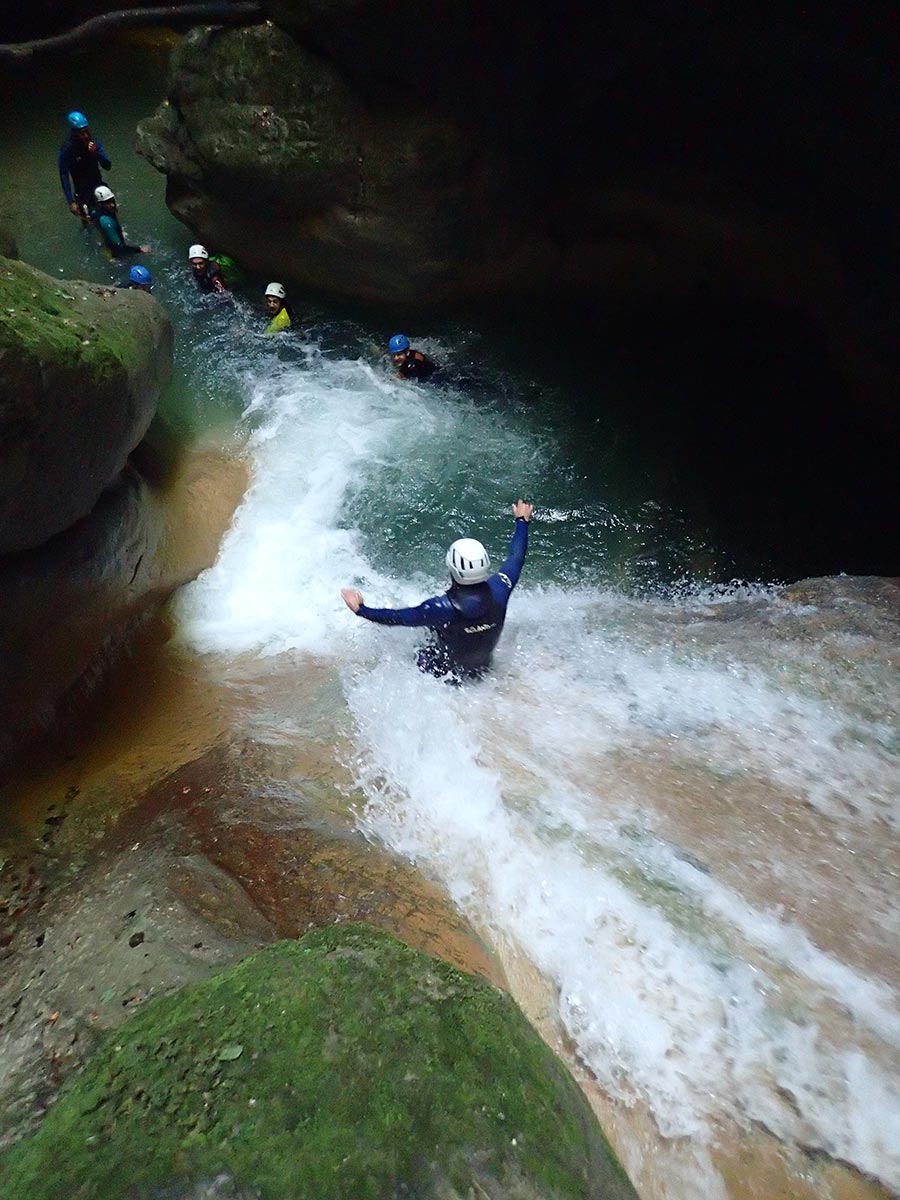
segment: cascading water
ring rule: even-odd
[[[612,442],[623,423],[607,418],[600,376],[580,397],[497,367],[489,342],[458,326],[421,325],[444,340],[414,340],[448,367],[449,384],[401,385],[375,364],[386,334],[381,315],[356,326],[297,301],[320,338],[266,340],[262,310],[197,296],[185,271],[190,235],[166,214],[160,177],[128,150],[135,123],[157,104],[162,59],[104,54],[80,61],[81,89],[53,70],[14,100],[14,138],[2,186],[25,259],[52,273],[110,283],[125,274],[66,213],[53,166],[65,112],[76,104],[93,114],[115,165],[112,176],[130,236],[152,242],[156,294],[177,324],[176,371],[162,410],[184,439],[198,430],[249,455],[254,478],[215,566],[177,599],[178,638],[189,649],[191,672],[224,676],[245,704],[248,735],[285,746],[315,730],[353,781],[344,802],[364,830],[433,875],[498,947],[537,966],[574,1054],[610,1095],[651,1113],[663,1135],[705,1146],[728,1127],[762,1124],[789,1143],[822,1150],[900,1188],[900,1022],[897,1015],[898,856],[896,834],[899,754],[896,618],[848,580],[800,590],[704,587],[730,573],[727,556],[690,535],[671,487],[666,495],[629,446]],[[338,596],[341,585],[358,585],[375,604],[411,603],[445,586],[442,554],[455,536],[477,533],[500,562],[513,527],[508,505],[521,495],[539,505],[529,555],[489,679],[457,690],[420,675],[413,666],[416,632],[378,628],[353,618]],[[656,1196],[726,1195],[715,1168],[698,1158],[695,1174],[659,1184]],[[311,724],[300,711],[301,682],[315,665],[324,701]],[[113,103],[112,71],[123,73]]]
[[[710,1140],[721,1122],[761,1123],[785,1140],[825,1150],[894,1186],[900,1185],[900,1027],[895,980],[877,950],[897,934],[896,867],[884,837],[896,829],[898,687],[889,635],[861,601],[837,597],[837,610],[762,587],[646,595],[613,583],[645,558],[646,522],[614,513],[612,501],[570,480],[549,431],[523,407],[399,383],[360,360],[328,358],[307,347],[307,360],[256,384],[247,412],[254,479],[214,567],[185,591],[177,607],[182,638],[202,654],[257,659],[256,687],[267,670],[301,674],[312,657],[341,681],[332,719],[358,790],[351,795],[361,827],[441,881],[472,921],[526,956],[558,993],[558,1015],[580,1059],[611,1095],[647,1104],[664,1136]],[[374,604],[410,603],[442,588],[442,550],[455,536],[478,532],[499,562],[512,529],[507,504],[522,494],[543,505],[490,679],[455,690],[415,671],[417,632],[377,628],[355,619],[339,601],[339,586],[356,584]],[[283,693],[251,718],[262,738],[290,737]],[[602,552],[602,528],[619,528],[620,555],[612,566]]]

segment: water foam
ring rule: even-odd
[[[648,1103],[664,1135],[711,1139],[719,1120],[761,1121],[780,1136],[824,1149],[897,1187],[900,1182],[900,1101],[890,1067],[900,1065],[897,995],[890,987],[829,955],[795,922],[750,900],[658,833],[640,768],[677,790],[701,775],[711,787],[746,788],[814,807],[836,845],[894,826],[897,764],[884,714],[897,679],[870,646],[860,675],[838,636],[823,663],[802,622],[812,617],[767,589],[643,602],[599,586],[562,588],[552,582],[553,554],[541,559],[541,540],[556,536],[576,510],[556,506],[551,528],[533,530],[534,552],[512,604],[494,675],[481,686],[454,691],[418,674],[410,664],[418,634],[355,622],[337,597],[341,584],[356,583],[375,603],[410,603],[438,587],[439,547],[468,505],[501,512],[520,470],[534,494],[551,485],[552,457],[526,424],[444,393],[402,385],[358,362],[317,362],[305,371],[287,371],[256,392],[251,406],[253,482],[214,568],[187,590],[178,606],[184,635],[198,650],[220,654],[306,652],[335,663],[353,722],[352,769],[363,797],[359,818],[368,831],[436,876],[473,920],[521,947],[559,992],[559,1015],[581,1057],[613,1096]],[[786,862],[779,867],[789,881],[804,865]],[[897,907],[887,898],[884,920],[897,924]],[[746,853],[739,834],[730,855]],[[779,857],[775,844],[753,852]]]

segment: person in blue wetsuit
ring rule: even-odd
[[[58,154],[58,165],[61,184],[67,204],[72,212],[86,222],[94,202],[94,192],[102,183],[101,169],[110,170],[111,163],[100,141],[91,134],[87,119],[82,112],[74,111],[68,115],[69,134]]]
[[[426,600],[417,606],[403,609],[375,609],[367,607],[359,590],[346,588],[340,594],[351,611],[374,623],[429,628],[436,639],[420,650],[417,661],[420,669],[431,674],[459,679],[480,677],[489,668],[493,651],[500,637],[510,596],[519,578],[527,550],[528,526],[533,509],[530,503],[519,500],[511,507],[516,521],[508,556],[498,572],[492,573],[489,555],[481,543],[471,538],[458,539],[449,548],[446,560],[453,582],[446,593]]]

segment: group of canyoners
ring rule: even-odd
[[[479,540],[466,537],[454,541],[445,556],[452,583],[446,592],[413,607],[377,609],[365,605],[361,592],[348,587],[340,592],[350,611],[374,623],[427,628],[434,639],[417,652],[419,669],[454,683],[482,676],[488,668],[504,624],[507,605],[524,564],[533,505],[520,499],[511,507],[516,525],[507,557],[498,571],[493,571],[487,550]],[[68,114],[69,133],[59,153],[59,172],[63,191],[70,210],[84,223],[96,226],[112,259],[150,253],[150,246],[129,244],[120,223],[115,195],[103,182],[101,170],[109,170],[112,164],[101,142],[93,136],[86,116],[78,110]],[[193,244],[187,252],[191,270],[200,293],[226,293],[237,269],[230,257],[212,256],[202,244]],[[393,365],[401,377],[420,380],[429,378],[437,370],[433,361],[411,346],[406,334],[393,334],[387,346]],[[269,320],[266,331],[274,335],[299,324],[282,283],[271,282],[263,293]],[[147,267],[134,264],[123,287],[152,291],[153,279]]]
[[[68,113],[68,135],[59,152],[58,161],[61,186],[70,210],[86,225],[93,225],[100,233],[110,258],[121,259],[151,252],[151,246],[130,244],[121,224],[116,196],[104,182],[101,172],[110,170],[112,163],[101,141],[92,134],[87,117],[80,110]],[[198,243],[189,247],[188,258],[195,283],[200,293],[225,293],[241,277],[236,263],[226,255],[210,255],[206,247]],[[425,355],[412,347],[405,334],[394,334],[388,347],[393,365],[402,377],[423,380],[434,374],[437,365]],[[268,316],[267,333],[274,334],[299,326],[299,321],[282,282],[273,281],[265,288],[264,301]],[[134,264],[123,287],[153,292],[153,280],[149,268]]]

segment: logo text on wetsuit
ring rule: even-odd
[[[474,634],[487,631],[495,627],[496,623],[489,623],[480,625],[468,627],[464,627],[464,632],[467,634]]]

